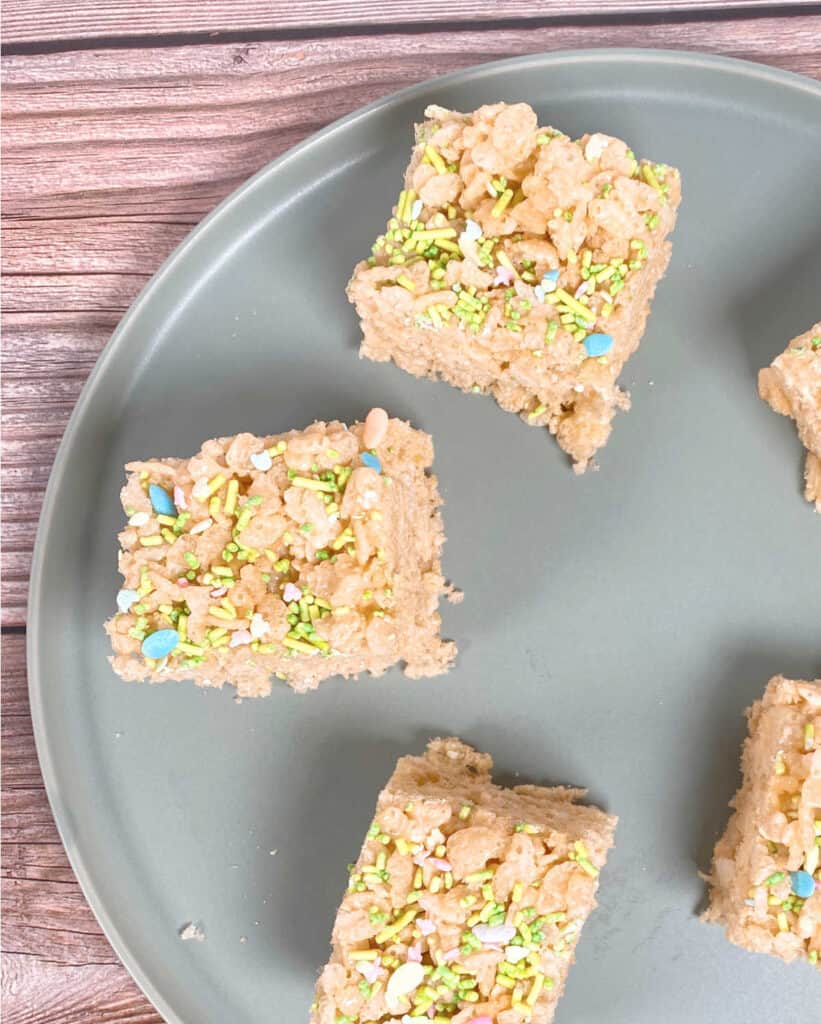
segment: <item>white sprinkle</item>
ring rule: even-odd
[[[479,924],[474,926],[472,930],[474,935],[484,944],[499,944],[508,942],[516,935],[516,928],[511,925],[504,925],[494,926]]]
[[[582,384],[575,384],[573,390],[578,393],[583,393],[584,391],[584,385]]]
[[[480,225],[471,219],[467,219],[466,222],[463,234],[468,240],[477,240],[483,236],[483,231]]]
[[[252,453],[250,459],[252,466],[259,471],[266,471],[270,469],[272,465],[272,459],[269,453],[265,450],[259,453]]]
[[[504,951],[505,958],[507,962],[514,964],[527,957],[529,952],[528,948],[523,946],[507,946]]]
[[[250,644],[252,639],[250,631],[246,630],[237,630],[232,633],[229,643],[229,647],[232,648],[244,645]]]
[[[223,586],[221,587],[215,588],[210,591],[210,596],[213,598],[217,598],[223,596],[227,593],[227,587]]]
[[[199,522],[189,531],[191,535],[195,535],[201,533],[210,528],[213,524],[213,520],[209,517]]]
[[[133,604],[137,602],[139,598],[137,591],[130,589],[121,589],[116,596],[116,601],[119,612],[123,613],[127,613]]]
[[[199,501],[206,501],[209,495],[208,479],[203,477],[197,480],[192,490],[192,497]]]
[[[136,527],[140,527],[149,522],[149,514],[145,512],[135,512],[128,520],[128,525]]]
[[[416,199],[412,205],[411,210],[411,219],[414,220],[418,219],[422,211],[423,207],[423,203],[421,199]]]
[[[596,133],[590,137],[585,146],[584,155],[586,160],[591,161],[598,160],[611,141],[609,137],[600,133]]]
[[[250,625],[250,634],[253,640],[259,639],[270,633],[271,627],[269,623],[263,618],[259,612],[253,614]]]
[[[183,941],[194,940],[200,942],[204,941],[206,937],[204,929],[197,923],[193,922],[187,922],[178,929],[178,936]]]

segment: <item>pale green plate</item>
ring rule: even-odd
[[[695,54],[602,50],[529,57],[491,64],[404,91],[335,124],[270,165],[222,205],[170,258],[124,320],[98,363],[66,433],[48,490],[33,568],[29,645],[32,709],[43,772],[61,834],[84,890],[119,955],[170,1023],[231,1024],[305,1021],[316,971],[326,958],[332,918],[377,795],[399,754],[420,750],[430,735],[453,733],[494,754],[502,777],[587,785],[593,800],[622,817],[614,849],[558,1015],[561,1024],[690,1024],[694,1022],[805,1024],[821,999],[821,980],[811,969],[741,952],[696,918],[705,867],[735,787],[744,711],[773,673],[821,677],[821,521],[800,494],[801,454],[793,426],[757,399],[756,371],[821,315],[821,88],[813,82],[762,67]],[[102,622],[114,608],[122,464],[142,456],[191,454],[203,439],[240,431],[277,432],[321,418],[356,419],[377,403],[434,435],[448,536],[444,570],[466,593],[464,604],[444,609],[445,633],[460,643],[459,666],[443,679],[411,682],[396,671],[379,680],[332,681],[305,698],[279,685],[269,700],[234,704],[231,693],[123,684],[110,671]],[[602,130],[628,139],[636,151],[681,168],[684,192],[670,273],[660,287],[643,345],[624,375],[634,409],[618,418],[599,470],[577,479],[551,438],[481,399],[357,358],[358,326],[343,291],[351,269],[380,230],[399,185],[414,122],[430,101],[467,110],[498,99],[533,102],[542,119],[573,135]],[[181,943],[176,929],[191,919],[203,922],[207,941]]]

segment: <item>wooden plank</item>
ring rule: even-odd
[[[492,5],[482,0],[451,0],[446,5],[437,0],[419,0],[412,4],[398,0],[292,0],[220,0],[204,3],[176,1],[172,6],[159,0],[144,0],[136,5],[127,0],[65,0],[57,7],[49,0],[20,0],[3,6],[2,27],[6,44],[61,40],[112,39],[224,33],[278,33],[348,27],[452,24],[566,18],[570,13],[574,19],[602,16],[744,10],[763,8],[809,6],[814,0],[795,0],[791,3],[766,0],[575,0],[571,7],[561,0],[496,0]]]
[[[123,1024],[162,1024],[162,1019],[140,992],[123,967],[118,964],[90,962],[81,966],[68,967],[50,963],[36,957],[6,953],[3,958],[0,980],[4,1013],[4,1024],[102,1024],[107,1021]]]
[[[259,167],[328,121],[396,88],[454,69],[513,54],[608,44],[687,47],[752,58],[821,78],[821,16],[807,15],[788,19],[769,17],[720,21],[703,19],[672,26],[663,21],[636,25],[558,24],[550,27],[463,31],[422,33],[144,49],[90,51],[6,58],[4,65],[4,177],[5,366],[2,380],[4,449],[2,623],[24,624],[28,568],[42,496],[56,448],[85,378],[123,311],[169,252],[208,210]]]

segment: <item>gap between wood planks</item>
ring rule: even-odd
[[[493,5],[469,0],[452,0],[444,12],[438,0],[424,0],[410,7],[400,0],[359,0],[353,17],[349,14],[351,5],[304,0],[288,3],[259,5],[245,1],[215,15],[206,6],[187,12],[180,24],[165,4],[141,3],[141,15],[133,10],[127,19],[129,30],[117,31],[112,16],[117,8],[106,3],[78,2],[62,13],[59,25],[38,28],[39,19],[52,12],[42,9],[42,0],[17,0],[17,7],[30,8],[32,13],[23,20],[11,15],[3,19],[5,42],[0,49],[4,55],[37,55],[89,49],[123,49],[145,47],[298,41],[305,39],[400,33],[410,35],[436,31],[457,33],[469,29],[496,31],[589,23],[601,25],[630,23],[636,26],[662,18],[670,24],[699,18],[705,20],[806,14],[819,5],[813,0],[658,0],[576,0],[572,3],[545,0],[536,16],[529,0],[497,0]],[[82,8],[88,9],[87,21],[83,21]],[[332,8],[341,12],[334,18]]]

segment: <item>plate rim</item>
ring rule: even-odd
[[[138,293],[107,340],[79,394],[54,457],[39,516],[29,575],[29,591],[26,609],[26,661],[30,710],[36,751],[50,810],[61,842],[84,897],[115,954],[144,995],[169,1024],[190,1024],[169,1004],[143,968],[140,958],[121,934],[100,895],[74,835],[68,804],[53,762],[46,718],[43,681],[40,665],[41,641],[40,596],[47,559],[47,547],[70,448],[109,364],[116,358],[129,330],[158,287],[196,243],[261,184],[304,151],[376,112],[397,106],[438,84],[445,88],[461,81],[521,68],[602,61],[700,67],[742,77],[757,78],[775,85],[802,91],[821,102],[821,82],[799,73],[748,60],[694,50],[604,46],[538,52],[488,61],[418,82],[380,97],[340,117],[271,160],[229,194],[197,224],[172,251]]]

